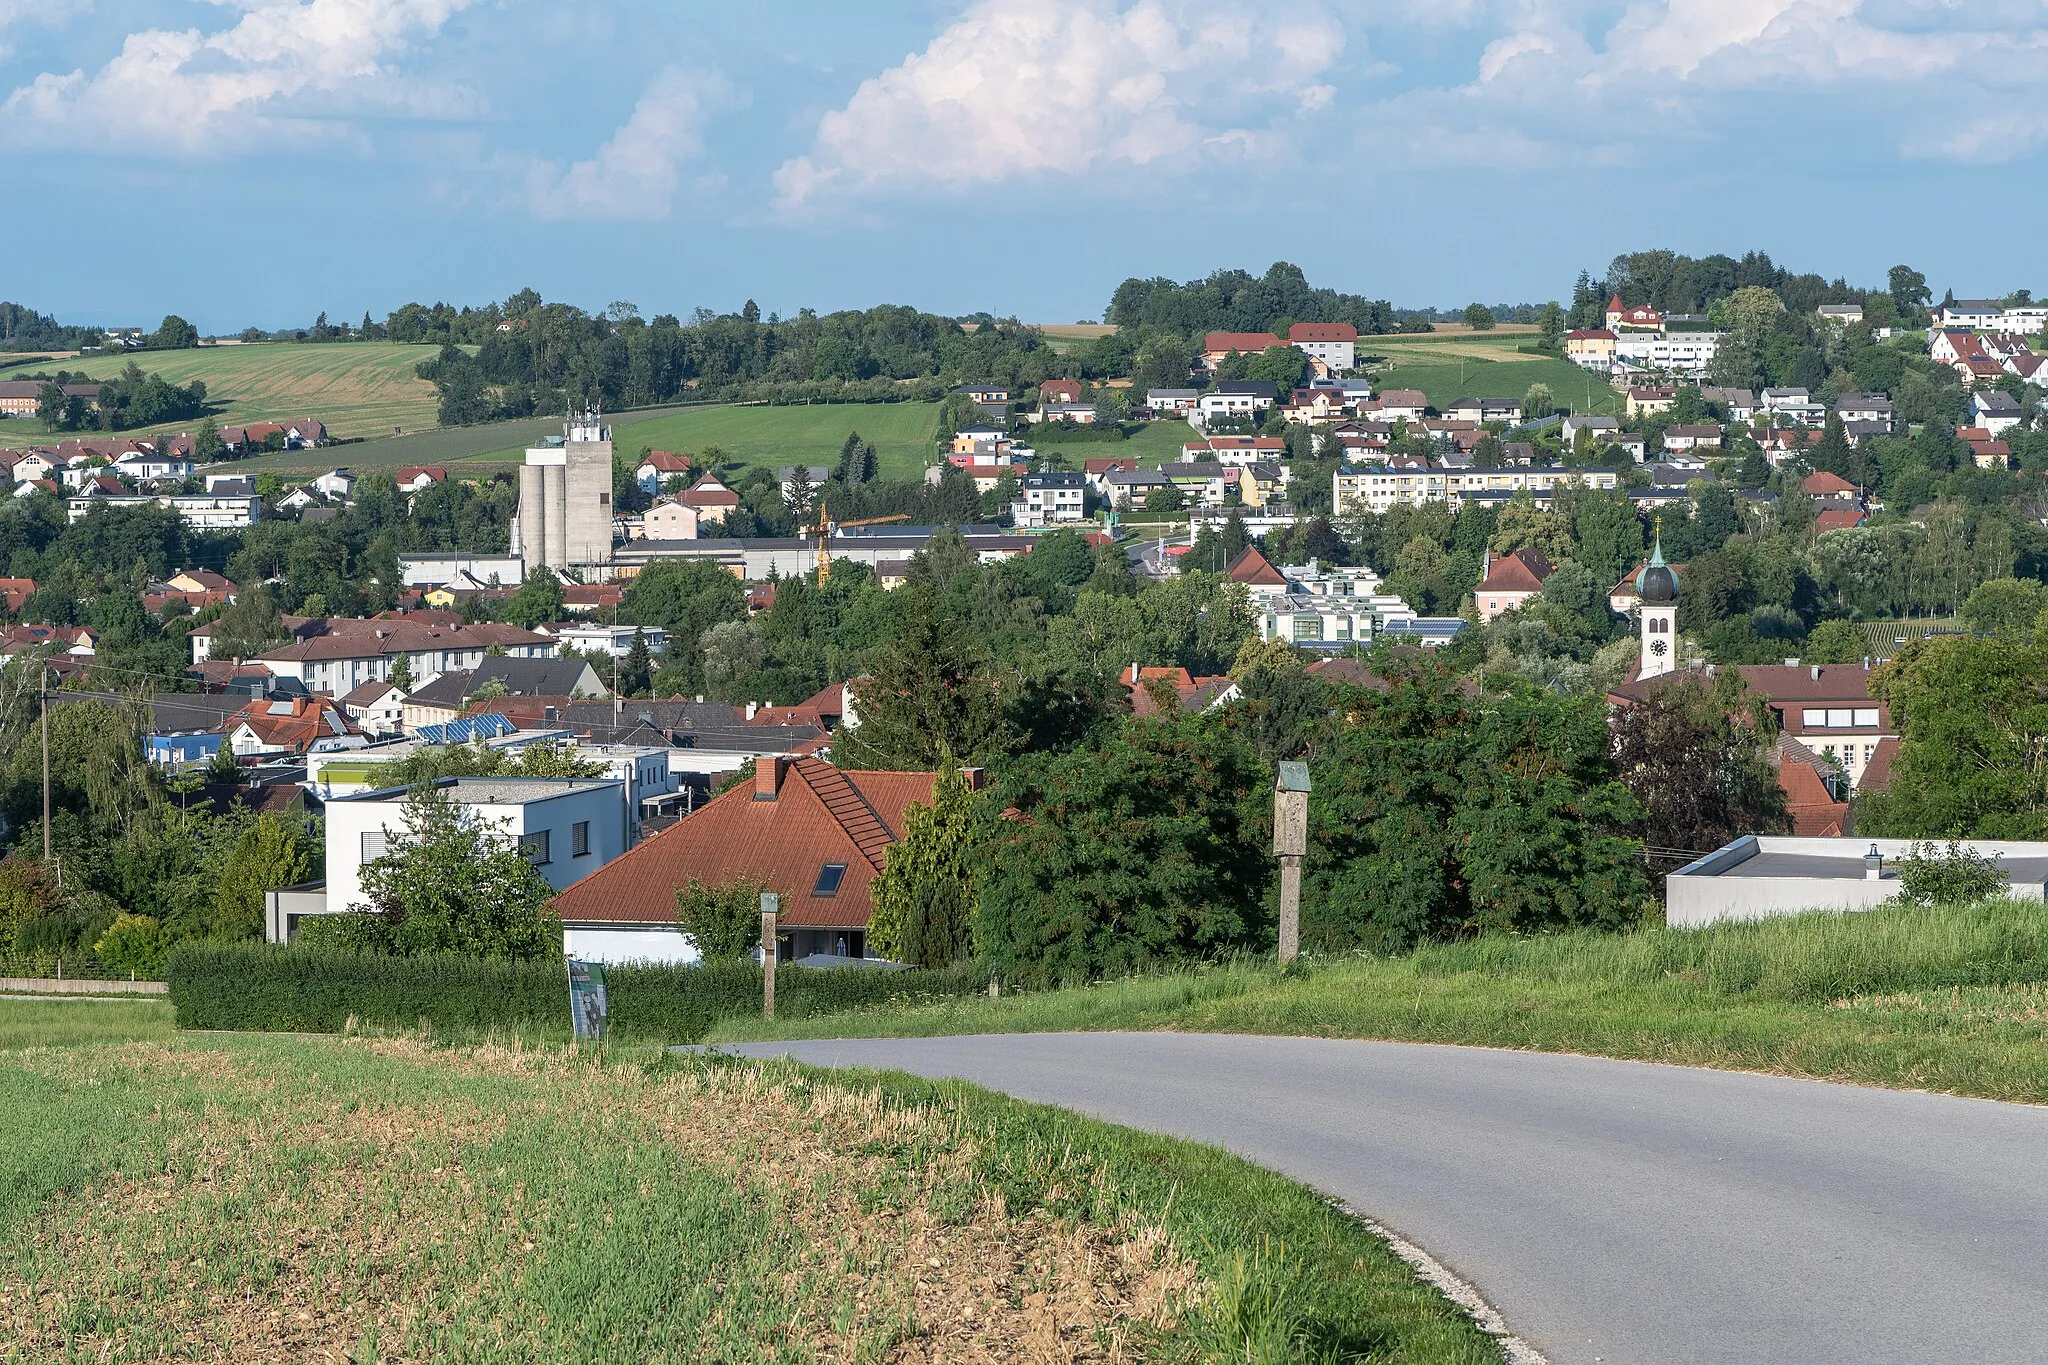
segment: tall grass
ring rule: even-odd
[[[1492,937],[1425,948],[1412,958],[1418,975],[1439,977],[1467,972],[1501,980],[1583,984],[1676,985],[1714,996],[1815,1004],[1871,992],[2009,984],[2048,980],[2048,907],[2041,902],[1997,899],[1973,905],[1930,909],[1891,906],[1849,914],[1819,913],[1690,929],[1655,929],[1620,935],[1581,933],[1539,938]]]

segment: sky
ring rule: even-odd
[[[1329,0],[1313,5],[1202,0],[791,0],[751,5],[594,0],[0,0],[0,295],[77,322],[148,326],[176,311],[209,333],[384,314],[408,300],[484,303],[525,287],[593,309],[629,300],[647,316],[757,300],[764,313],[905,303],[952,315],[984,310],[1044,323],[1097,319],[1121,279],[1296,262],[1313,282],[1413,307],[1568,298],[1575,275],[1627,250],[1768,251],[1781,265],[1878,285],[1902,261],[1963,298],[2048,287],[2036,266],[2048,180],[2048,0]]]

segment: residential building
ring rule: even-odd
[[[441,467],[406,466],[399,469],[395,476],[396,486],[401,493],[417,494],[446,481],[448,471]]]
[[[1865,317],[1863,305],[1859,303],[1845,303],[1843,304],[1823,304],[1818,306],[1817,315],[1822,321],[1844,325],[1861,324]]]
[[[1290,327],[1287,342],[1335,372],[1348,371],[1354,367],[1358,332],[1351,323],[1295,323]]]
[[[1221,418],[1251,418],[1276,404],[1279,397],[1277,385],[1266,380],[1220,382],[1213,390],[1201,396],[1196,410],[1205,421]]]
[[[1248,509],[1269,509],[1284,504],[1291,479],[1289,466],[1276,461],[1263,461],[1239,467],[1239,500]]]
[[[619,857],[626,847],[627,832],[620,781],[603,779],[544,779],[520,777],[465,777],[439,779],[434,788],[457,808],[462,819],[483,826],[517,847],[547,882],[558,890],[570,888]],[[407,834],[405,809],[411,789],[398,787],[336,797],[326,804],[325,878],[323,887],[293,888],[302,895],[288,899],[272,892],[265,935],[276,944],[291,941],[308,915],[351,913],[366,909],[361,881],[364,866],[382,857]]]
[[[1104,475],[1101,480],[1107,500],[1119,511],[1142,509],[1151,495],[1174,486],[1174,482],[1159,470],[1115,470]]]
[[[740,500],[738,495],[714,476],[707,473],[701,477],[675,500],[681,504],[691,507],[697,514],[700,534],[704,528],[723,524],[727,516],[739,508]]]
[[[1467,501],[1505,503],[1518,492],[1527,491],[1540,505],[1548,503],[1552,488],[1573,484],[1610,491],[1619,485],[1615,470],[1542,467],[1455,470],[1432,466],[1369,464],[1340,467],[1333,476],[1333,507],[1339,514],[1364,510],[1382,513],[1393,506],[1443,500],[1455,508]]]
[[[352,497],[357,478],[347,468],[335,468],[309,481],[308,486],[327,500],[334,502],[345,502]]]
[[[2006,309],[2002,300],[1950,300],[1934,309],[1934,320],[1936,327],[1943,329],[1985,330],[1998,328],[2004,323]]]
[[[1855,837],[1744,836],[1666,876],[1667,923],[1676,927],[1694,927],[1721,922],[1746,921],[1816,912],[1856,912],[1895,902],[1903,890],[1896,864],[1917,854],[1916,840]],[[2040,900],[2048,880],[2048,842],[1959,840],[1972,855],[1991,861],[2007,882],[2005,893],[2016,900]]]
[[[1702,401],[1725,411],[1728,421],[1749,424],[1761,406],[1756,393],[1743,388],[1707,386],[1700,389]]]
[[[1027,415],[1027,421],[1064,423],[1074,426],[1093,426],[1098,422],[1100,414],[1096,405],[1092,403],[1070,403],[1044,406],[1035,412]]]
[[[1675,388],[1667,385],[1655,386],[1635,386],[1628,390],[1626,400],[1626,411],[1629,418],[1653,415],[1669,410],[1675,401]]]
[[[67,500],[67,520],[76,523],[97,507],[130,507],[153,506],[174,510],[191,529],[201,531],[245,529],[263,518],[263,500],[253,493],[253,480],[247,480],[252,490],[247,496],[208,495],[159,495],[99,494],[72,497]]]
[[[1235,466],[1244,466],[1265,461],[1287,459],[1287,442],[1281,437],[1238,435],[1218,435],[1198,438],[1183,443],[1180,458],[1182,462],[1211,462]]]
[[[1498,557],[1488,554],[1482,566],[1482,580],[1475,591],[1475,608],[1481,622],[1490,622],[1506,612],[1513,610],[1541,592],[1543,583],[1555,569],[1547,557],[1534,548],[1525,547]]]
[[[1193,677],[1185,668],[1165,666],[1141,667],[1135,663],[1128,669],[1120,672],[1119,679],[1126,688],[1133,718],[1142,719],[1164,715],[1169,704],[1184,715],[1206,711],[1239,699],[1242,694],[1235,681],[1226,676]]]
[[[811,501],[815,502],[820,491],[834,472],[831,468],[823,466],[789,466],[778,468],[776,472],[779,493],[786,505],[795,505],[801,490],[807,491]]]
[[[1226,505],[1230,495],[1241,485],[1238,467],[1212,462],[1181,461],[1161,467],[1160,474],[1183,492],[1191,502],[1203,507],[1220,507]]]
[[[1617,292],[1611,298],[1605,312],[1605,325],[1609,330],[1620,331],[1624,329],[1660,331],[1664,324],[1664,319],[1657,310],[1646,305],[1624,306]]]
[[[1852,423],[1882,423],[1888,431],[1894,422],[1894,406],[1885,395],[1851,391],[1839,395],[1835,407],[1835,413],[1845,425]]]
[[[641,536],[647,539],[663,541],[697,539],[708,510],[672,497],[663,497],[647,508],[641,516]],[[715,520],[723,521],[722,511]]]
[[[318,746],[338,748],[362,743],[361,737],[343,709],[329,698],[301,697],[280,698],[258,697],[227,718],[221,728],[227,747],[238,757],[270,758],[302,755]]]
[[[1148,390],[1146,397],[1146,405],[1155,415],[1182,414],[1195,410],[1200,399],[1200,391],[1192,388],[1160,388]]]
[[[625,624],[577,623],[552,627],[550,631],[560,647],[574,649],[583,654],[601,654],[622,661],[630,655],[637,634],[651,654],[663,654],[667,644],[667,632],[663,627]],[[587,687],[587,680],[579,678],[579,683]]]
[[[1086,517],[1086,478],[1079,472],[1026,473],[1019,483],[1019,497],[1010,504],[1013,524],[1020,527],[1037,527],[1081,521]]]
[[[444,673],[484,667],[490,649],[502,649],[504,657],[488,659],[491,664],[511,664],[522,660],[554,658],[558,647],[549,637],[507,625],[484,623],[474,625],[436,626],[404,620],[329,623],[329,630],[266,652],[255,659],[278,677],[295,679],[308,691],[342,697],[366,682],[387,680],[398,659],[404,657],[416,687],[430,683]],[[194,663],[199,662],[211,640],[193,633]]]
[[[1620,432],[1620,423],[1616,418],[1587,414],[1573,413],[1564,418],[1560,428],[1562,439],[1567,448],[1575,445],[1578,433],[1582,430],[1588,431],[1597,449],[1614,441]]]
[[[1722,428],[1717,425],[1674,425],[1666,428],[1662,436],[1663,446],[1670,451],[1688,451],[1700,449],[1717,449],[1721,447],[1723,438]]]
[[[1856,486],[1840,476],[1827,471],[1817,471],[1804,477],[1801,482],[1802,491],[1815,499],[1852,498],[1860,495]]]
[[[798,960],[820,954],[858,958],[867,956],[866,931],[873,907],[872,884],[902,832],[908,807],[931,802],[934,773],[874,773],[842,770],[815,758],[757,760],[752,782],[733,788],[559,897],[554,906],[564,925],[564,950],[572,956],[603,961],[696,961],[699,950],[677,926],[675,890],[693,880],[712,886],[750,879],[779,895],[777,959]],[[979,786],[979,770],[970,770],[970,781]]]
[[[1571,330],[1566,334],[1566,357],[1574,364],[1586,369],[1606,373],[1615,361],[1617,338],[1616,333],[1605,328]]]
[[[1735,666],[1750,691],[1771,707],[1782,731],[1840,770],[1849,788],[1859,787],[1882,742],[1896,739],[1887,706],[1870,695],[1868,681],[1873,668],[1862,665],[1811,665],[1796,663]],[[1614,688],[1609,700],[1624,706],[1642,698],[1644,682],[1640,680]]]
[[[680,479],[687,483],[693,469],[693,461],[689,456],[666,451],[651,451],[636,468],[635,479],[643,492],[652,495],[661,492],[671,479]]]
[[[1374,401],[1377,405],[1370,414],[1371,418],[1390,423],[1400,421],[1419,422],[1425,418],[1428,408],[1427,399],[1422,390],[1383,390]],[[1368,415],[1362,404],[1360,411],[1361,418]]]
[[[1691,376],[1705,374],[1711,367],[1725,334],[1713,331],[1686,331],[1663,333],[1623,332],[1617,337],[1612,363],[1617,370],[1651,371]]]
[[[405,692],[387,681],[373,681],[364,683],[341,698],[341,708],[357,729],[367,736],[389,736],[399,734],[403,727]]]
[[[2005,431],[2020,425],[2023,415],[2019,402],[2010,394],[2002,390],[1986,390],[1972,394],[1970,402],[1974,425],[1983,429],[1995,438]]]
[[[1258,354],[1270,348],[1284,344],[1278,336],[1270,333],[1219,332],[1208,333],[1204,340],[1201,358],[1204,367],[1212,371],[1231,353]]]
[[[1056,406],[1078,404],[1081,400],[1081,383],[1076,379],[1061,378],[1044,380],[1039,387],[1040,410]]]
[[[611,695],[605,679],[590,662],[580,657],[515,658],[496,656],[483,658],[469,669],[442,672],[429,682],[415,687],[404,703],[404,727],[413,732],[423,726],[453,721],[463,714],[482,691],[493,693],[492,702],[502,697],[601,698]]]
[[[1455,401],[1443,410],[1443,417],[1450,421],[1484,424],[1494,422],[1518,424],[1522,421],[1523,411],[1520,400],[1501,398],[1462,398]]]
[[[1761,397],[1763,412],[1779,422],[1787,422],[1811,428],[1824,427],[1827,414],[1826,406],[1814,400],[1806,388],[1766,388]]]

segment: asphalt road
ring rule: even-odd
[[[1128,1125],[1213,1142],[1343,1200],[1424,1248],[1477,1288],[1554,1365],[1800,1362],[1805,1365],[2043,1362],[2048,1347],[2048,1109],[1593,1058],[1390,1043],[1181,1034],[1072,1034],[754,1044],[728,1050],[961,1079]]]

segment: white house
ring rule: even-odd
[[[703,517],[699,508],[671,499],[663,499],[647,509],[641,519],[643,537],[652,540],[681,540],[698,539]]]
[[[1200,391],[1192,388],[1161,388],[1148,390],[1146,397],[1146,406],[1156,414],[1183,414],[1194,410],[1199,402]]]
[[[348,501],[358,480],[347,468],[335,468],[310,481],[308,486],[331,501]]]
[[[1354,368],[1358,332],[1351,323],[1296,323],[1291,326],[1287,338],[1288,342],[1332,371],[1341,372]]]
[[[441,779],[435,785],[464,819],[485,827],[496,838],[516,846],[555,890],[565,889],[626,851],[628,827],[622,781],[607,779],[543,779],[519,777],[466,777]],[[382,857],[407,834],[405,808],[410,789],[399,787],[337,797],[326,803],[325,887],[318,903],[304,896],[295,904],[272,898],[265,932],[272,943],[295,938],[300,919],[309,914],[348,913],[364,903],[362,872],[365,865]]]
[[[1856,837],[1811,837],[1746,835],[1668,875],[1666,886],[1668,925],[1695,926],[1725,921],[1753,920],[1812,912],[1863,911],[1898,899],[1902,887],[1896,863],[1915,854],[1915,840]],[[2016,899],[2039,901],[2048,878],[2048,842],[1964,840],[1962,846],[1979,857],[1992,859],[2009,883],[2004,894]]]
[[[2012,395],[2001,390],[1984,390],[1971,395],[1971,408],[1975,425],[1984,429],[1994,437],[2020,424],[2024,415],[2019,403]]]
[[[1983,329],[1997,328],[2003,324],[2006,310],[2003,302],[1995,300],[1954,300],[1940,306],[1935,310],[1934,321],[1938,328]]]
[[[577,649],[585,653],[601,653],[623,661],[630,653],[636,632],[640,634],[649,652],[658,655],[666,649],[667,640],[666,629],[656,626],[641,627],[621,624],[581,623],[559,627],[552,631],[559,646]]]
[[[1036,527],[1084,520],[1086,481],[1083,474],[1076,472],[1027,473],[1020,482],[1018,498],[1010,504],[1013,522],[1020,527]]]
[[[1694,332],[1644,333],[1623,332],[1615,342],[1614,363],[1632,368],[1687,375],[1704,375],[1711,367],[1725,334],[1711,331]]]

